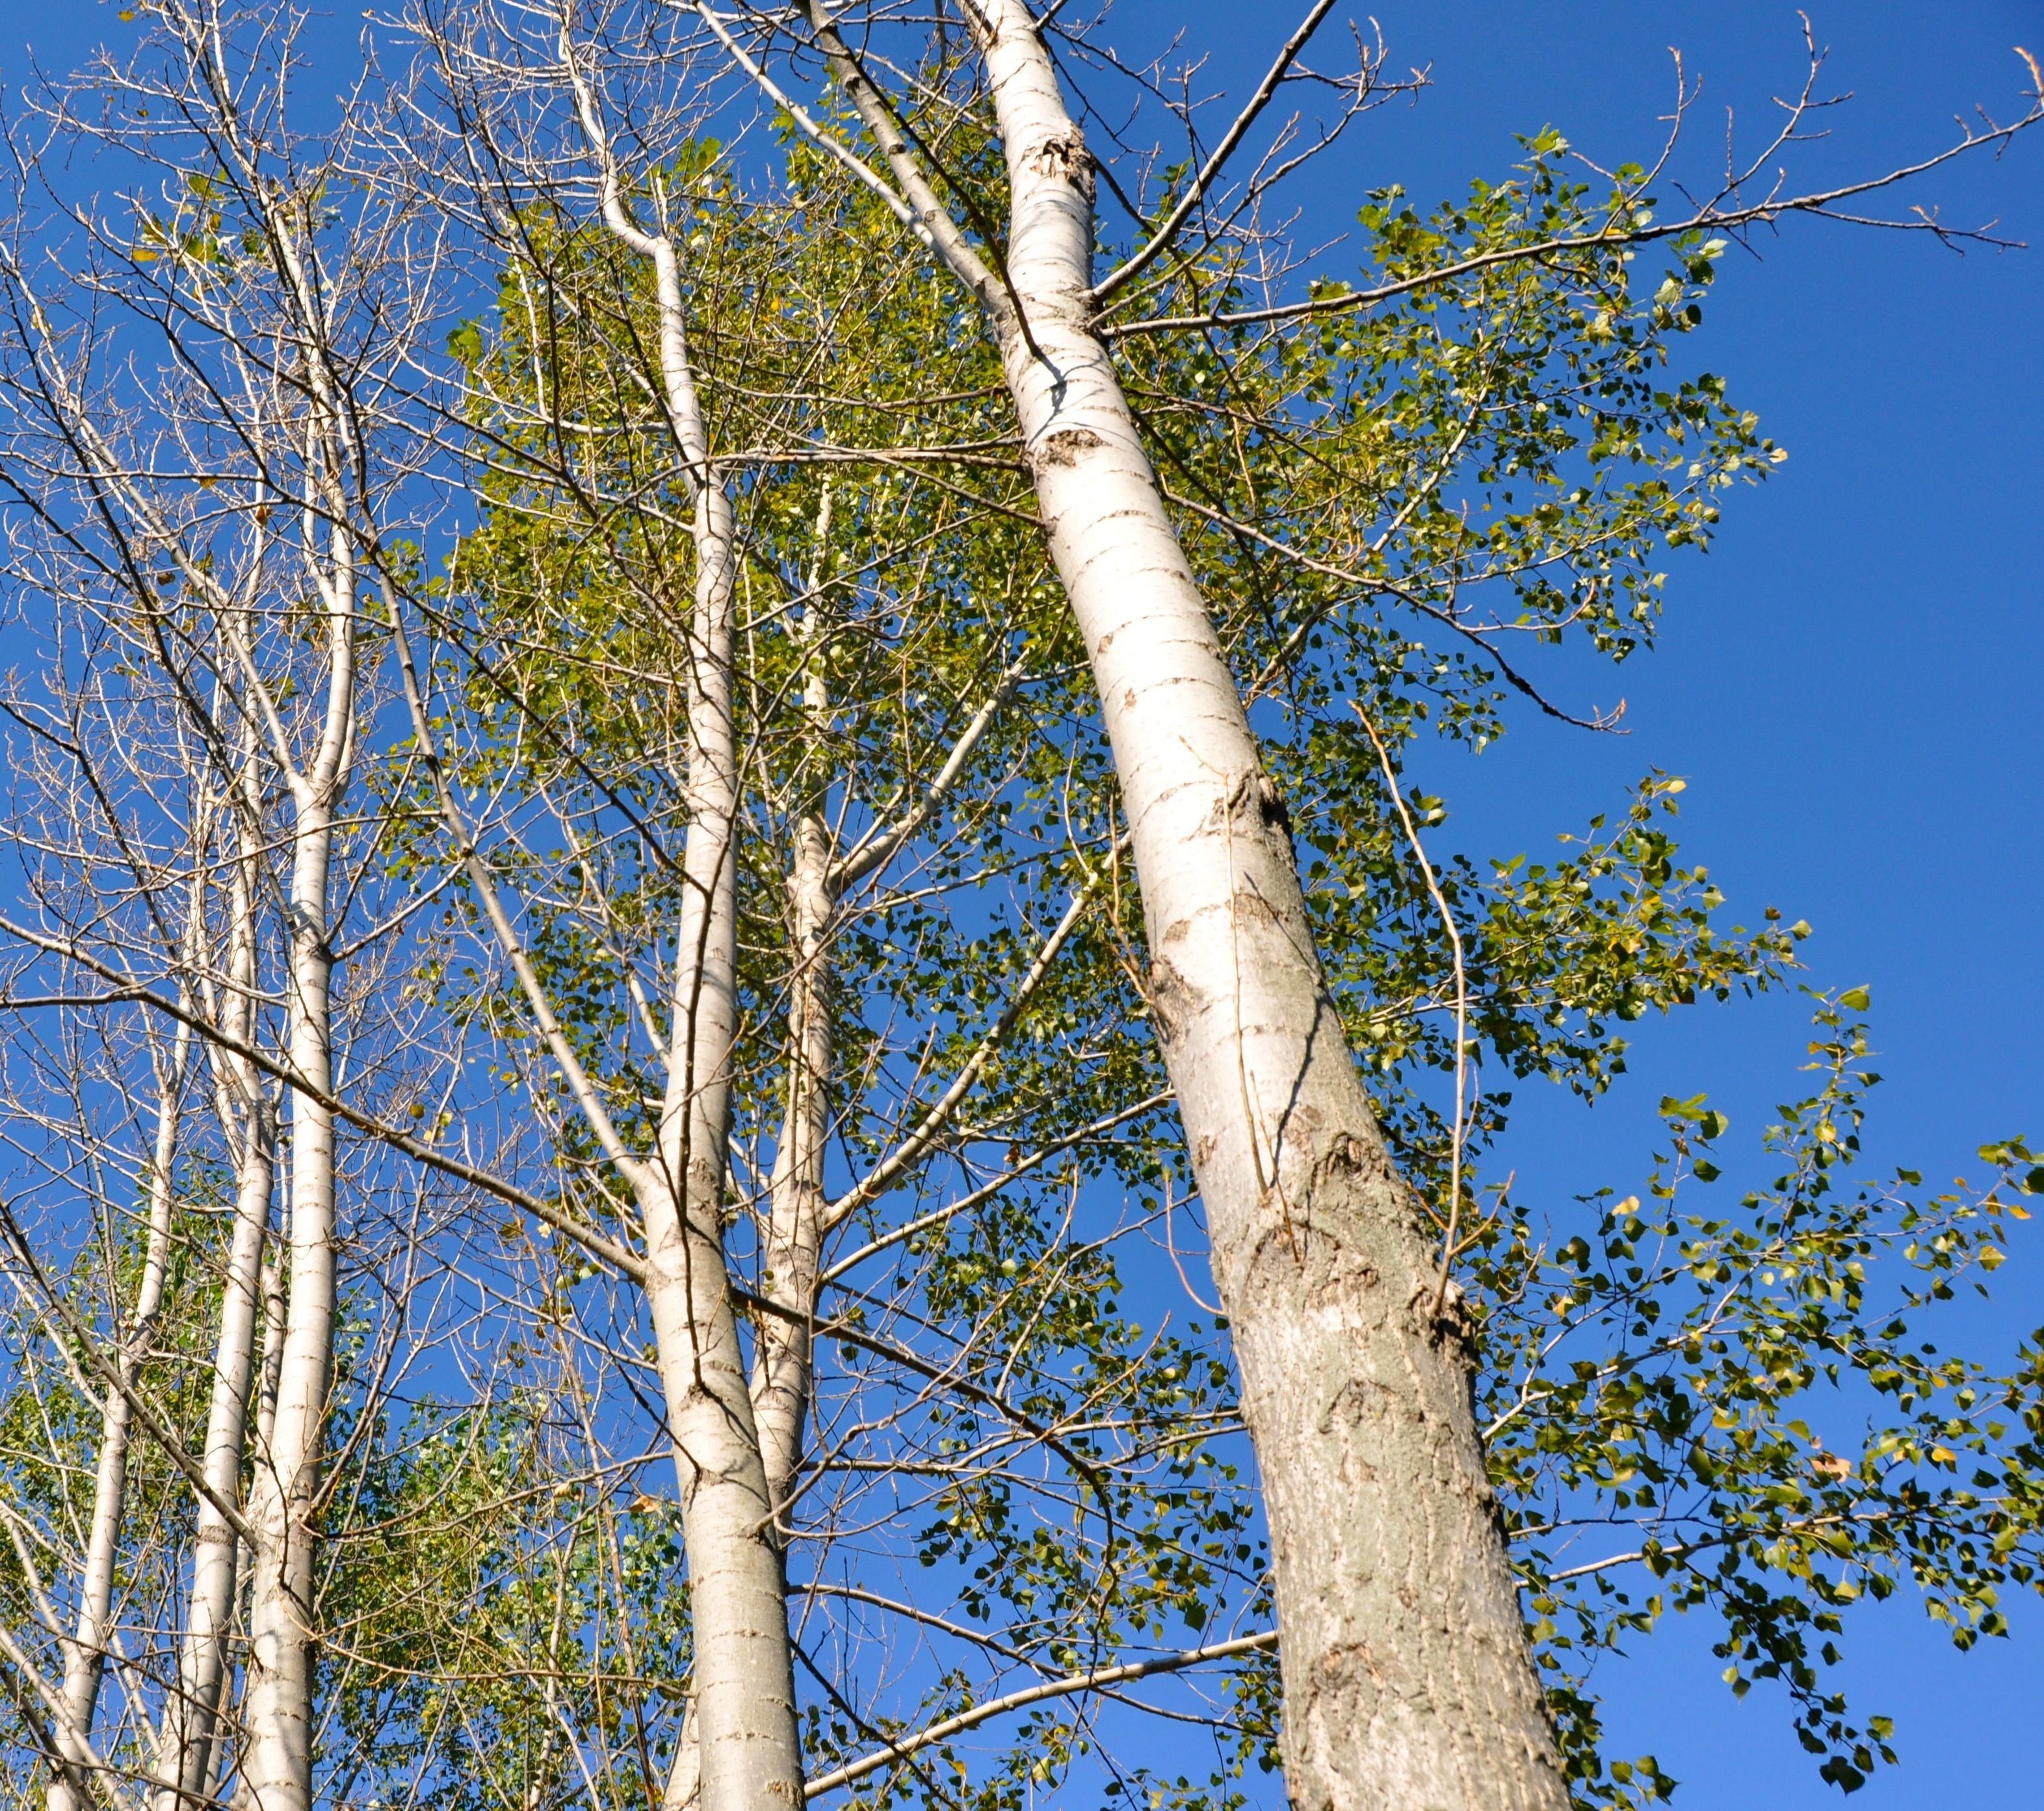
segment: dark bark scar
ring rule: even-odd
[[[1090,202],[1095,195],[1094,161],[1085,144],[1082,131],[1074,123],[1064,133],[1046,139],[1030,158],[1043,175],[1066,182]]]
[[[1151,965],[1148,1002],[1161,1036],[1167,1043],[1176,1040],[1203,1004],[1201,994],[1167,958],[1158,956]]]
[[[1082,426],[1058,429],[1044,436],[1031,450],[1030,456],[1034,471],[1039,475],[1047,469],[1075,465],[1081,453],[1106,446],[1107,442],[1095,431]]]
[[[1240,775],[1229,787],[1224,799],[1224,811],[1231,820],[1246,807],[1253,807],[1258,826],[1264,830],[1281,832],[1289,849],[1292,834],[1292,823],[1287,806],[1275,783],[1262,771],[1255,770]]]
[[[1288,809],[1275,783],[1266,775],[1260,773],[1257,776],[1257,796],[1261,813],[1266,827],[1281,830],[1289,840],[1292,832],[1292,824]]]
[[[1362,1140],[1350,1134],[1343,1134],[1336,1139],[1327,1159],[1330,1171],[1345,1171],[1350,1174],[1360,1175],[1370,1167],[1371,1148]]]

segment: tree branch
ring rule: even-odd
[[[1205,1663],[1268,1648],[1277,1644],[1278,1631],[1270,1630],[1220,1644],[1047,1682],[1005,1695],[930,1725],[912,1735],[890,1741],[887,1748],[809,1782],[805,1794],[809,1799],[851,1783],[916,1751],[1012,1711],[1047,1700],[1182,1670]]]

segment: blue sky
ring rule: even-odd
[[[1870,1140],[1876,1164],[1913,1163],[1934,1178],[1980,1170],[1973,1148],[1987,1138],[2044,1132],[2036,1025],[2044,1018],[2044,966],[2034,952],[2044,844],[2044,575],[2038,528],[2044,465],[2044,128],[2004,157],[1950,168],[1906,193],[1961,225],[1993,217],[2038,251],[1955,256],[1927,240],[1806,222],[1724,263],[1696,350],[1792,456],[1772,483],[1733,499],[1716,551],[1673,564],[1662,646],[1621,671],[1557,665],[1556,691],[1576,706],[1627,699],[1627,737],[1595,739],[1530,717],[1496,750],[1412,776],[1454,802],[1454,838],[1481,856],[1544,850],[1652,766],[1685,775],[1685,841],[1748,918],[1769,902],[1816,927],[1806,955],[1816,983],[1872,986],[1883,1073]],[[1509,167],[1513,134],[1551,122],[1604,164],[1652,152],[1673,88],[1668,45],[1706,83],[1693,152],[1706,165],[1729,101],[1745,130],[1761,131],[1769,98],[1800,79],[1800,23],[1784,1],[1377,0],[1394,64],[1429,64],[1431,91],[1365,122],[1300,193],[1311,227],[1339,232],[1366,188],[1395,180],[1427,202]],[[1870,1811],[2034,1805],[2044,1748],[2044,1603],[2011,1605],[2015,1638],[1959,1657],[1911,1605],[1861,1616],[1847,1674],[1860,1707],[1895,1714],[1904,1762],[1859,1797]],[[1834,87],[1858,93],[1793,164],[1799,186],[1889,167],[1948,141],[1953,114],[1980,102],[2004,116],[2018,110],[2018,42],[2044,52],[2044,0],[1836,1],[1812,11]],[[1793,999],[1700,1009],[1640,1031],[1631,1078],[1593,1113],[1523,1091],[1508,1156],[1524,1192],[1632,1186],[1643,1169],[1660,1095],[1708,1090],[1746,1138],[1796,1085],[1804,1016]],[[1833,1802],[1765,1689],[1735,1704],[1698,1630],[1677,1623],[1604,1675],[1615,1755],[1651,1750],[1679,1780],[1685,1811]],[[1254,79],[1294,9],[1197,0],[1182,10],[1189,38],[1214,41],[1213,85],[1239,90]],[[113,23],[113,8],[0,3],[0,80],[18,87],[27,44],[56,69]],[[1997,1302],[1969,1312],[1969,1340],[1990,1351],[2044,1321],[2044,1218],[2000,1275]]]

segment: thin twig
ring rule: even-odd
[[[1452,1261],[1456,1253],[1462,1194],[1462,1178],[1464,1143],[1467,1125],[1468,1002],[1465,954],[1459,932],[1405,802],[1386,745],[1359,700],[1350,702],[1374,748],[1392,799],[1427,890],[1447,932],[1452,953],[1455,989],[1454,1105],[1450,1152],[1450,1178],[1439,1278],[1432,1313],[1437,1320],[1444,1310]]]

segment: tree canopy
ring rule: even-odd
[[[1018,369],[1057,368],[1024,239],[997,20],[750,10],[432,6],[380,24],[354,102],[329,132],[293,121],[289,10],[148,0],[138,43],[46,92],[19,128],[0,283],[0,492],[10,512],[1,1672],[13,1791],[70,1804],[540,1810],[759,1801],[1233,1808],[1321,1791],[1296,1694],[1271,1486],[1300,1456],[1274,1448],[1246,1391],[1183,1027],[1204,1010],[1130,802],[1147,756],[1103,694],[1103,636],[1078,609],[1058,475],[1105,444],[1091,426],[1034,433]],[[1942,1331],[1962,1291],[1986,1290],[2044,1178],[2019,1138],[1981,1148],[1980,1176],[1943,1189],[1860,1168],[1861,1129],[1877,1079],[1863,990],[1807,986],[1812,1031],[1775,1121],[1739,1129],[1702,1096],[1662,1102],[1637,1182],[1528,1200],[1512,1186],[1513,1090],[1537,1080],[1593,1102],[1623,1075],[1629,1026],[1647,1015],[1802,985],[1806,926],[1765,902],[1728,901],[1676,836],[1681,779],[1653,771],[1539,854],[1462,846],[1443,789],[1444,743],[1513,758],[1508,731],[1531,711],[1612,728],[1549,696],[1539,651],[1648,652],[1721,511],[1786,456],[1703,362],[1707,298],[1729,238],[1895,181],[1757,202],[1738,186],[1664,220],[1658,164],[1584,172],[1552,129],[1436,206],[1384,187],[1362,198],[1347,242],[1321,253],[1266,224],[1297,125],[1257,127],[1328,6],[1314,7],[1235,136],[1262,132],[1254,173],[1224,182],[1196,132],[1190,155],[1117,153],[1097,133],[1082,184],[1098,202],[1089,329],[1152,477],[1260,764],[1212,778],[1238,967],[1252,902],[1301,949],[1330,1019],[1312,1034],[1354,1062],[1418,1287],[1397,1312],[1465,1397],[1558,1771],[1582,1805],[1654,1802],[1674,1793],[1654,1759],[1607,1751],[1594,1674],[1676,1613],[1705,1619],[1731,1690],[1777,1693],[1815,1766],[1849,1792],[1896,1756],[1883,1707],[1846,1703],[1837,1671],[1856,1605],[1917,1594],[1962,1647],[2006,1632],[2004,1595],[2038,1582],[2044,1355],[1965,1352]],[[1339,1240],[1267,1126],[1256,1029],[1235,1023],[1266,1240]],[[1315,79],[1338,102],[1325,141],[1393,90],[1381,52]],[[789,1686],[788,1777],[722,1708]],[[1057,25],[1070,56],[1151,83],[1101,23]],[[47,167],[88,142],[121,173],[87,200]],[[1367,1430],[1389,1385],[1344,1385],[1327,1414]],[[1300,913],[1258,891],[1257,860],[1295,871]]]

